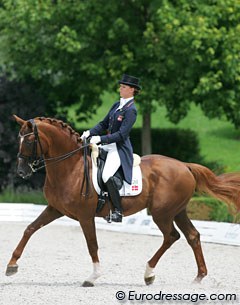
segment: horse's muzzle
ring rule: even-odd
[[[17,173],[21,178],[25,179],[29,179],[32,175],[33,173],[31,168],[28,163],[24,159],[20,158],[18,160]]]
[[[25,174],[23,171],[19,170],[21,171],[17,171],[18,175],[22,178],[26,180],[30,178],[32,176],[32,172]]]

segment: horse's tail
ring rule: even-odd
[[[218,176],[213,173],[210,169],[201,165],[192,163],[184,163],[189,169],[192,173],[196,181],[196,191],[200,193],[204,193],[216,198],[230,205],[234,204],[237,210],[240,211],[240,173],[228,173],[222,174]]]

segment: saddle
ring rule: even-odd
[[[91,147],[92,151],[91,155],[92,161],[92,174],[93,184],[95,189],[98,194],[98,201],[97,212],[99,212],[102,208],[105,203],[106,199],[108,196],[107,189],[102,179],[102,174],[107,156],[108,152],[103,149],[95,144],[92,144]],[[142,177],[140,167],[141,157],[135,154],[134,154],[133,177],[131,186],[124,179],[122,167],[120,167],[114,175],[114,182],[118,190],[119,190],[120,196],[133,196],[137,195],[141,192],[142,188]]]

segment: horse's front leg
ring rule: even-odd
[[[42,227],[48,224],[56,219],[61,217],[62,216],[63,216],[60,212],[53,208],[49,206],[46,207],[46,208],[39,216],[35,221],[28,226],[24,232],[23,236],[18,245],[14,251],[10,260],[7,266],[6,275],[9,276],[14,274],[18,271],[18,267],[17,262],[18,260],[21,256],[26,245],[32,234]]]
[[[93,273],[83,282],[82,286],[85,287],[90,287],[94,286],[94,282],[101,276],[100,265],[98,255],[98,245],[97,241],[95,224],[94,219],[89,219],[91,220],[80,220],[80,224],[82,228],[87,244],[89,253],[92,259],[93,265]]]

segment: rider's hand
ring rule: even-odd
[[[82,141],[83,139],[84,138],[88,138],[90,136],[90,132],[88,129],[86,132],[85,130],[81,136]]]
[[[97,144],[101,143],[101,137],[99,136],[92,136],[90,140],[90,143],[93,144]]]

